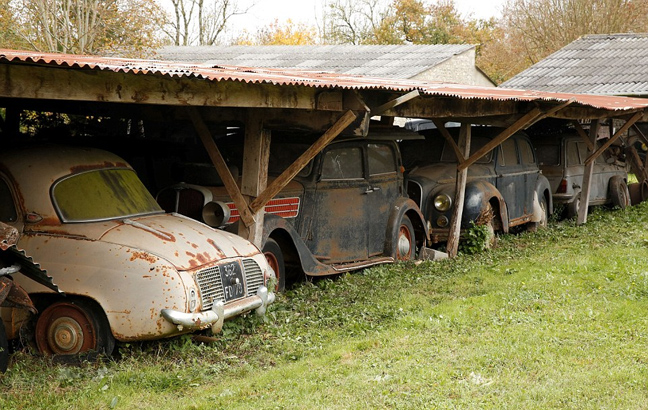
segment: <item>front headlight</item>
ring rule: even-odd
[[[434,199],[434,207],[439,211],[444,212],[450,209],[451,208],[452,202],[451,198],[446,194],[438,194]]]

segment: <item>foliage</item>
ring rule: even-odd
[[[59,52],[77,54],[88,54],[134,56],[145,56],[160,45],[159,30],[163,20],[163,12],[154,0],[4,0],[2,21],[11,21],[10,26],[0,26],[3,36],[19,46],[45,52]]]
[[[252,34],[245,32],[235,40],[235,44],[240,45],[311,45],[316,43],[317,33],[316,29],[303,23],[294,24],[289,18],[285,23],[281,24],[276,20],[268,26],[260,28],[256,33]]]
[[[471,221],[471,226],[467,229],[463,230],[461,240],[459,244],[459,251],[465,254],[470,255],[476,254],[484,251],[489,247],[493,234],[487,225],[482,224],[478,225]]]
[[[307,282],[280,296],[263,319],[252,315],[226,322],[224,330],[213,342],[188,336],[155,342],[120,344],[120,357],[82,365],[64,365],[20,351],[13,355],[9,371],[0,378],[0,408],[163,408],[304,408],[306,402],[312,408],[611,408],[640,409],[648,407],[648,321],[648,275],[645,264],[648,252],[648,202],[622,210],[596,209],[585,226],[578,226],[572,221],[552,222],[548,230],[500,237],[497,249],[444,261],[385,265],[331,279]]]

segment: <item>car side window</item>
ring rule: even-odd
[[[396,164],[392,149],[389,145],[383,144],[368,144],[368,166],[370,175],[376,175],[396,172]]]
[[[345,147],[341,148],[332,149],[326,152],[323,158],[321,177],[324,180],[349,179],[363,179],[363,157],[361,148],[357,147]]]
[[[4,180],[0,180],[0,221],[5,222],[15,222],[17,219],[17,214],[10,189]]]
[[[516,149],[515,140],[511,139],[508,139],[501,144],[501,155],[499,159],[499,165],[504,166],[511,166],[519,164]]]
[[[520,151],[520,156],[523,164],[527,165],[531,164],[535,164],[535,161],[532,148],[528,141],[524,140],[518,140],[518,147]]]

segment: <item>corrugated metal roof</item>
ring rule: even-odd
[[[624,97],[607,97],[603,96],[548,92],[532,90],[522,90],[454,84],[366,77],[304,70],[290,70],[226,66],[209,66],[196,64],[90,56],[85,56],[51,53],[41,53],[0,49],[0,63],[21,64],[26,63],[74,69],[102,70],[137,75],[152,75],[201,79],[212,81],[230,81],[251,84],[271,84],[281,86],[299,86],[329,89],[375,90],[395,92],[407,92],[417,90],[423,95],[464,99],[474,99],[494,101],[541,101],[561,103],[571,100],[577,105],[614,111],[630,111],[648,107],[648,100]]]
[[[503,88],[532,88],[544,91],[586,93],[610,95],[648,96],[648,34],[614,34],[612,35],[587,35],[571,43],[500,85]]]
[[[306,67],[310,69],[340,73],[393,78],[411,78],[457,55],[473,49],[475,45],[440,44],[436,45],[339,45],[317,46],[313,45],[301,46],[168,46],[158,50],[158,54],[163,60],[202,62],[212,65],[229,65],[253,67],[282,68]]]

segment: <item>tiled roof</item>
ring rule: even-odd
[[[279,68],[290,68],[389,78],[411,78],[457,55],[473,49],[476,45],[459,45],[441,44],[439,45],[353,45],[303,46],[171,46],[162,48],[158,52],[159,57],[165,60],[178,61],[204,62],[210,65],[232,65],[250,67]]]
[[[533,89],[547,91],[609,95],[648,96],[648,34],[613,34],[611,35],[587,35],[573,42],[508,80],[499,86],[505,88]]]

